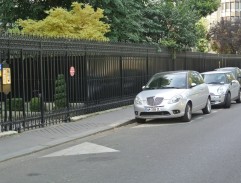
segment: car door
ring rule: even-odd
[[[238,96],[239,91],[240,87],[239,82],[237,81],[232,73],[227,73],[227,77],[229,85],[229,89],[231,94],[231,99],[232,99]]]
[[[241,72],[239,68],[235,69],[237,70],[237,79],[239,82],[241,86]]]
[[[190,96],[191,99],[193,104],[192,106],[192,110],[195,111],[199,110],[205,107],[207,101],[208,93],[209,93],[207,85],[204,82],[201,76],[198,72],[194,71],[191,71],[189,77]],[[192,82],[193,83],[197,84],[195,86],[191,86]]]

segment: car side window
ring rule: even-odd
[[[239,74],[237,74],[239,78],[241,76],[241,72],[240,69],[237,69],[237,72]]]
[[[205,83],[204,82],[204,81],[202,77],[199,73],[194,71],[195,72],[191,72],[191,76],[189,77],[191,77],[191,81],[193,82],[189,83],[189,85],[192,83],[196,83],[197,85]]]
[[[235,77],[232,73],[231,76],[231,80],[235,80]]]
[[[229,83],[233,82],[231,81],[235,79],[234,75],[231,73],[227,73],[227,77],[228,83]]]
[[[200,73],[197,73],[197,75],[199,79],[199,84],[203,84],[204,82],[204,80]]]

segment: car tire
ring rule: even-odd
[[[237,98],[236,103],[241,103],[240,95],[240,91],[239,90],[238,99]]]
[[[230,108],[231,104],[231,94],[229,93],[227,93],[225,99],[224,108]]]
[[[146,119],[139,118],[135,118],[136,122],[139,123],[145,123],[146,121]]]
[[[211,113],[211,102],[209,97],[207,100],[207,102],[205,108],[202,109],[203,114],[207,114]]]
[[[188,122],[191,121],[192,115],[192,108],[190,103],[187,103],[186,108],[185,106],[185,111],[184,116],[180,119],[184,122]]]

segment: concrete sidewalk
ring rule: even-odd
[[[81,138],[101,132],[125,125],[134,122],[134,117],[133,106],[127,106],[115,109],[72,118],[73,122],[65,123],[60,124],[34,130],[18,133],[14,132],[0,133],[0,162],[8,160],[17,157],[35,152],[54,146],[76,139]]]

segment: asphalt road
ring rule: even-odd
[[[194,114],[192,122],[186,123],[182,123],[177,120],[154,120],[142,125],[134,124],[83,139],[78,140],[34,154],[0,163],[0,183],[65,183],[69,182],[74,183],[241,183],[241,104],[233,104],[229,109],[215,108],[210,115],[204,115],[200,112]]]

